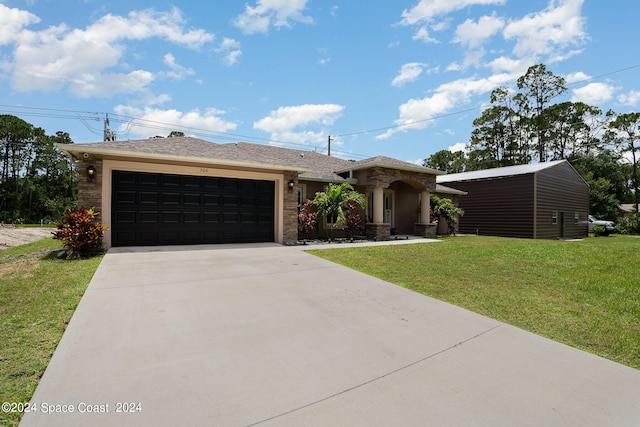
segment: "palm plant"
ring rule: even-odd
[[[312,202],[317,208],[317,214],[318,218],[326,218],[328,227],[329,239],[331,241],[333,229],[340,228],[346,224],[346,213],[349,209],[348,202],[352,201],[362,208],[366,207],[366,199],[364,195],[358,192],[348,183],[342,183],[340,184],[330,184],[324,192],[317,192]]]

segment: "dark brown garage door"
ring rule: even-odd
[[[274,181],[269,181],[122,171],[112,171],[112,246],[131,246],[193,244],[274,242]]]

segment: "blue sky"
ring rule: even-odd
[[[59,130],[68,132],[76,143],[100,141],[106,112],[118,140],[145,138],[177,130],[215,142],[247,141],[327,152],[327,136],[332,135],[332,154],[356,160],[381,154],[416,163],[437,151],[468,144],[473,119],[479,117],[494,87],[511,86],[532,65],[543,62],[550,71],[567,79],[569,90],[563,100],[581,101],[620,113],[640,109],[640,61],[637,47],[639,3],[629,0],[610,2],[593,0],[401,0],[375,2],[358,0],[264,0],[192,2],[131,1],[0,0],[0,114],[14,114],[52,134]]]

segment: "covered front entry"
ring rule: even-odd
[[[112,246],[141,246],[187,244],[274,242],[274,181],[202,176],[196,176],[114,170],[112,174],[111,223]]]

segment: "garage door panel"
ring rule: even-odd
[[[201,177],[189,176],[183,176],[182,178],[183,182],[183,186],[186,188],[199,188],[201,185],[202,180]]]
[[[203,222],[205,223],[214,224],[219,223],[221,222],[220,217],[220,213],[218,212],[203,212]]]
[[[180,193],[170,193],[166,192],[161,194],[161,201],[162,205],[178,205],[180,202]]]
[[[178,175],[159,175],[161,178],[162,186],[169,188],[172,187],[179,187],[180,185],[180,176]]]
[[[161,217],[160,222],[164,224],[176,224],[180,223],[180,212],[175,212],[165,211],[161,213]]]
[[[201,197],[203,197],[203,205],[206,206],[216,206],[216,207],[220,205],[220,195],[214,194],[205,194]],[[210,191],[211,191],[211,189],[205,187],[205,190]]]
[[[134,174],[135,175],[137,179],[138,177],[137,182],[142,186],[147,186],[156,187],[160,185],[160,175],[158,174],[153,174],[149,173],[145,174]]]
[[[115,195],[116,201],[120,204],[135,204],[136,202],[136,192],[134,191],[119,191],[115,193]]]
[[[185,224],[200,224],[202,221],[202,216],[200,212],[184,212],[183,215],[183,220]]]
[[[188,244],[274,241],[274,182],[227,178],[193,176],[121,171],[114,171],[112,177],[113,181],[112,210],[112,245],[120,246]]]
[[[222,205],[226,207],[236,207],[240,205],[239,201],[239,197],[236,195],[230,195],[226,194],[222,196]]]
[[[201,197],[199,193],[192,194],[186,193],[183,196],[183,204],[187,206],[199,206],[201,203]]]
[[[158,204],[160,199],[160,195],[158,192],[154,192],[140,191],[139,193],[138,191],[139,197],[139,203],[142,204],[152,205],[156,205]]]
[[[115,218],[116,222],[121,223],[129,223],[134,224],[136,221],[136,212],[134,211],[127,211],[121,210],[117,212],[116,213]]]
[[[145,223],[150,224],[157,224],[160,220],[159,216],[159,212],[155,211],[141,211],[143,212],[139,212],[139,222],[143,224]]]

